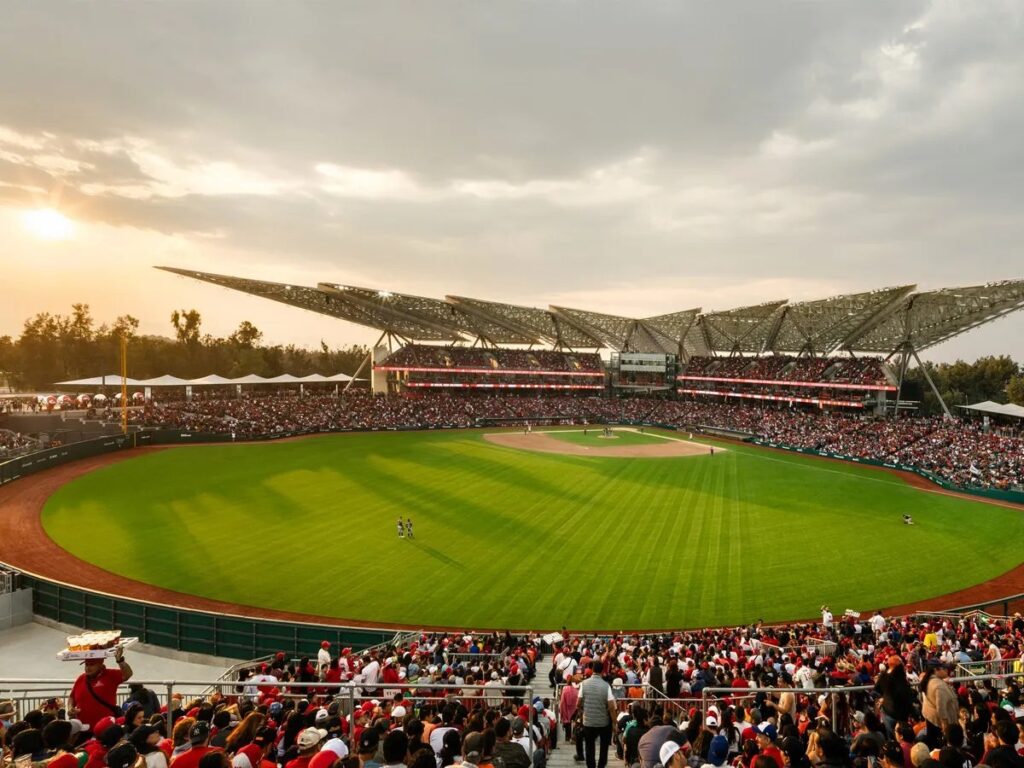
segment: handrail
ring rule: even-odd
[[[283,681],[275,684],[249,681],[199,680],[150,680],[133,678],[130,683],[164,688],[167,704],[174,698],[174,687],[208,687],[217,690],[227,687],[244,689],[238,695],[250,696],[246,689],[257,689],[271,686],[275,687],[335,691],[336,696],[343,697],[347,694],[348,708],[344,715],[348,716],[355,712],[355,699],[369,699],[370,695],[365,693],[364,689],[376,690],[392,688],[411,691],[421,690],[436,691],[478,691],[481,702],[491,698],[521,698],[506,692],[524,693],[527,701],[532,700],[536,686],[530,683],[519,685],[507,685],[503,683],[500,687],[481,685],[464,685],[433,683],[410,683],[403,681],[399,684],[389,684],[379,681],[371,685],[364,682],[305,682]],[[16,686],[47,686],[64,691],[70,691],[76,680],[45,678],[1,678],[0,690],[19,690]],[[168,707],[168,733],[173,729],[173,711]],[[127,681],[118,688],[128,686]],[[531,753],[533,745],[531,732]]]

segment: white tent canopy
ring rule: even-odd
[[[169,375],[165,375],[149,379],[141,380],[137,381],[138,386],[158,387],[175,386],[185,386],[193,382]]]
[[[1001,404],[990,401],[985,401],[974,404],[956,407],[966,410],[989,414],[1019,418],[1024,418],[1024,407],[1012,404]]]
[[[109,374],[95,377],[72,380],[61,382],[57,382],[55,386],[87,386],[91,387],[102,386],[120,386],[122,377],[118,374]],[[137,386],[143,383],[135,379],[129,378],[126,381],[129,386]]]
[[[345,383],[351,381],[353,377],[340,373],[330,376],[324,376],[320,374],[313,374],[303,377],[297,377],[291,374],[284,374],[269,379],[255,374],[234,378],[227,378],[214,374],[199,378],[188,380],[169,375],[140,380],[130,378],[126,379],[127,385],[133,387],[154,387],[217,386],[279,384]],[[106,386],[110,387],[121,386],[121,376],[116,374],[58,382],[54,386],[95,387]]]
[[[228,385],[234,383],[233,380],[214,374],[212,374],[201,378],[189,381],[188,383],[194,386],[213,385]]]

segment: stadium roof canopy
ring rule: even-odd
[[[542,345],[574,349],[609,349],[621,352],[680,353],[684,355],[781,353],[815,355],[844,351],[890,354],[921,351],[1024,306],[1024,279],[973,286],[918,292],[912,284],[795,303],[779,300],[728,310],[703,313],[697,308],[646,318],[631,318],[587,310],[553,306],[543,309],[458,296],[436,299],[388,291],[327,283],[304,287],[160,266],[163,270],[367,326],[404,342],[478,342],[495,345],[509,344]]]

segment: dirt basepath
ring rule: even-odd
[[[47,499],[62,485],[89,472],[149,453],[174,449],[162,447],[145,447],[85,459],[49,469],[0,488],[0,561],[32,575],[93,591],[179,608],[266,619],[365,628],[398,629],[410,628],[441,631],[464,631],[467,627],[416,626],[296,613],[218,601],[149,585],[123,577],[77,558],[50,539],[41,525],[41,513]],[[1024,591],[1024,568],[1023,564],[985,583],[913,603],[883,608],[888,615],[918,610],[940,610],[981,603]],[[935,487],[917,476],[898,472],[923,490],[935,492]],[[575,446],[548,437],[562,454]],[[679,627],[650,627],[635,630],[655,632],[683,629]],[[543,433],[508,435],[533,441]],[[693,447],[688,442],[666,441],[667,446]],[[662,447],[656,444],[651,446],[621,446],[630,450]],[[520,631],[544,630],[543,627],[509,628]],[[583,450],[580,455],[611,455]],[[940,491],[978,501],[977,497]],[[871,610],[879,606],[862,606],[862,610]],[[197,445],[174,448],[185,449],[202,447]],[[489,439],[502,433],[484,435]],[[813,617],[791,621],[817,620]],[[580,632],[593,630],[573,628]],[[474,627],[479,632],[487,627]],[[674,453],[668,455],[694,455]]]
[[[609,440],[610,445],[593,447],[580,445],[560,440],[548,433],[539,431],[527,434],[517,431],[513,432],[487,433],[483,435],[485,440],[495,444],[527,451],[579,456],[635,458],[657,458],[704,455],[711,453],[709,446],[697,443],[667,438],[657,443],[614,446],[614,440]]]

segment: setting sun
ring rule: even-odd
[[[51,208],[26,211],[22,216],[22,221],[25,228],[36,237],[47,240],[64,240],[70,238],[74,232],[74,223],[60,212]]]

